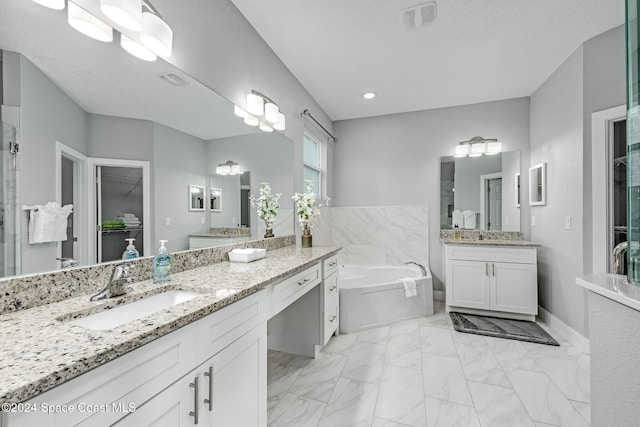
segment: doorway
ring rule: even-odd
[[[480,229],[498,231],[502,230],[502,172],[497,173],[487,174],[480,176],[480,183],[481,187],[480,192]]]

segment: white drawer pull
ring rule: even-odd
[[[332,267],[336,266],[337,265],[337,261],[331,261],[333,262],[329,262],[329,266]]]
[[[300,286],[304,285],[306,283],[310,280],[309,278],[305,278],[305,279],[298,282],[296,283]]]
[[[329,291],[332,292],[337,289],[337,285],[332,286],[334,287],[329,288]]]
[[[333,315],[330,319],[330,321],[329,319],[330,323],[332,323],[336,320],[337,316],[338,315]]]

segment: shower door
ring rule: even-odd
[[[18,146],[16,142],[16,128],[2,121],[2,131],[0,135],[1,158],[0,165],[0,175],[2,179],[2,185],[0,185],[0,276],[4,277],[19,274],[18,259],[19,255],[17,233],[19,214],[17,197],[18,193],[17,155],[18,151]]]

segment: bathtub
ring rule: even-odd
[[[429,271],[425,277],[412,267],[394,266],[366,266],[344,265],[340,267],[338,280],[340,304],[339,315],[339,328],[341,333],[350,333],[399,320],[424,316],[433,314],[433,291],[432,278]],[[398,279],[411,277],[416,279],[417,296],[407,298],[402,284]]]

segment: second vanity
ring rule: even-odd
[[[533,321],[538,312],[537,283],[537,245],[523,240],[499,238],[487,239],[463,239],[455,240],[448,235],[441,238],[444,245],[444,251],[446,298],[446,311],[455,311],[483,315]]]
[[[331,315],[337,302],[332,297],[333,278],[337,270],[337,247],[302,248],[289,246],[268,251],[265,259],[246,264],[223,262],[174,274],[170,283],[159,287],[147,281],[138,283],[129,298],[153,292],[176,290],[195,292],[203,295],[187,302],[109,330],[93,330],[68,323],[68,319],[92,306],[84,296],[4,315],[0,331],[5,337],[13,331],[16,337],[12,346],[0,350],[3,362],[2,402],[11,405],[2,415],[2,427],[45,425],[53,426],[98,425],[136,426],[152,424],[177,426],[206,425],[266,426],[266,372],[267,336],[281,348],[286,348],[289,331],[282,331],[277,322],[285,314],[294,320],[298,333],[309,336],[299,352],[313,356],[336,330],[338,322]],[[294,311],[299,304],[305,307],[302,313]]]

